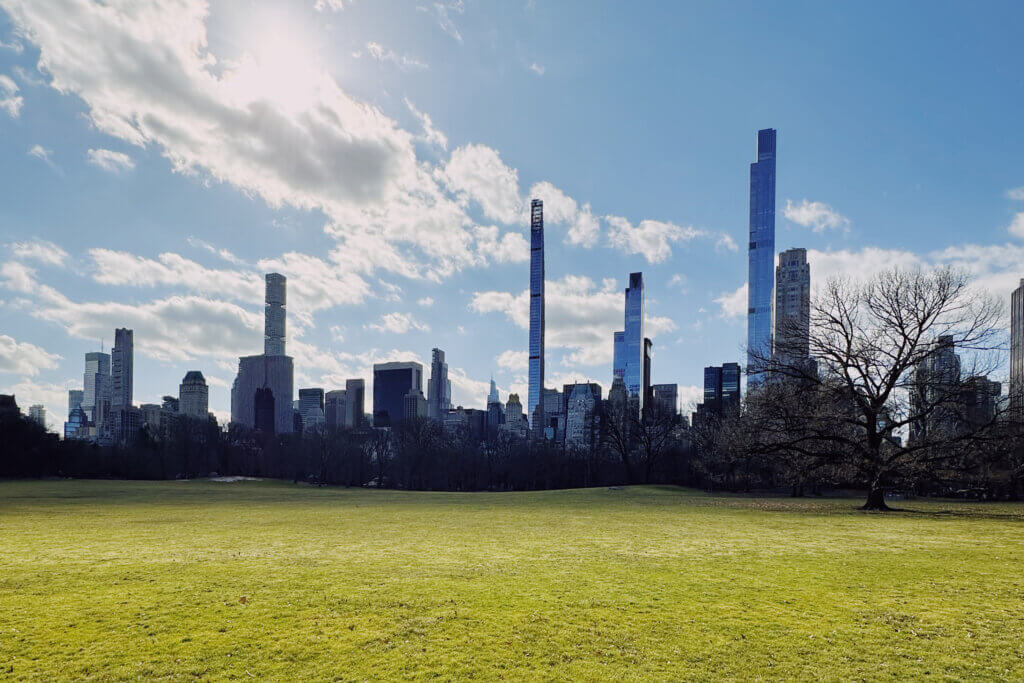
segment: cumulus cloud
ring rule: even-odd
[[[568,275],[559,280],[548,280],[545,285],[546,329],[546,345],[550,348],[563,348],[571,351],[564,361],[570,365],[596,366],[612,361],[612,335],[623,327],[624,297],[613,279],[607,279],[599,285],[588,277]],[[475,292],[469,306],[472,311],[483,314],[495,312],[502,313],[514,324],[523,329],[529,329],[529,290],[518,293],[495,291]],[[645,335],[652,338],[676,328],[672,320],[666,317],[648,315],[645,320]]]
[[[725,292],[713,300],[720,305],[722,318],[739,318],[747,314],[748,306],[748,287],[745,282],[742,286],[731,292]]]
[[[1024,186],[1020,186],[1022,187],[1012,188],[1006,191],[1006,195],[1009,199],[1017,201],[1024,201]]]
[[[575,200],[548,181],[543,181],[532,186],[529,194],[531,199],[541,199],[544,203],[544,215],[545,225],[568,225],[564,243],[590,248],[597,243],[600,233],[599,221],[592,213],[589,202],[580,207]],[[524,214],[523,223],[529,223],[529,216]]]
[[[529,260],[529,244],[523,235],[517,232],[507,232],[499,237],[499,229],[495,226],[475,228],[476,240],[482,257],[502,263],[521,263]]]
[[[1015,215],[1007,229],[1010,234],[1016,237],[1024,238],[1024,212],[1017,212]]]
[[[420,298],[417,302],[419,306],[424,307],[431,307],[434,303],[434,299],[428,296]]]
[[[52,242],[40,240],[34,241],[12,243],[9,247],[13,255],[20,260],[31,260],[51,266],[63,267],[69,258],[66,251]]]
[[[53,166],[52,159],[51,161],[52,150],[45,148],[41,145],[35,144],[28,150],[28,155],[41,160],[52,166]]]
[[[110,172],[114,172],[133,169],[135,165],[134,161],[131,157],[124,153],[101,148],[101,149],[88,149],[88,159],[90,163]]]
[[[455,149],[440,175],[448,187],[465,201],[471,200],[478,204],[486,217],[507,224],[516,222],[520,217],[523,204],[519,194],[518,172],[504,163],[497,151],[484,145],[471,144]]]
[[[528,368],[528,352],[510,349],[503,352],[494,359],[499,367],[512,371],[526,371]]]
[[[0,74],[0,110],[4,110],[13,118],[18,118],[24,102],[23,97],[17,94],[19,91],[19,86],[8,75]]]
[[[804,198],[799,204],[795,204],[787,198],[784,212],[784,216],[791,221],[805,227],[811,227],[814,232],[819,233],[829,229],[847,229],[850,223],[848,219],[840,214],[830,206],[822,202],[811,202]]]
[[[373,330],[384,333],[399,334],[405,334],[411,330],[416,331],[429,331],[429,326],[416,320],[411,314],[396,312],[381,315],[380,319],[376,322],[365,325],[365,329]]]
[[[609,225],[608,239],[612,247],[626,254],[639,254],[644,256],[649,263],[659,263],[668,259],[672,254],[671,243],[689,242],[698,237],[707,236],[705,231],[695,229],[691,226],[683,227],[667,222],[652,220],[643,220],[634,226],[626,218],[610,215],[605,218]]]
[[[36,376],[40,370],[55,369],[62,358],[60,355],[51,353],[40,347],[27,342],[18,342],[8,335],[0,334],[0,371],[25,376]]]
[[[538,62],[534,62],[529,65],[529,70],[535,73],[539,76],[543,76],[546,70],[546,67],[537,63]]]

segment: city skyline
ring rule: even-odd
[[[0,27],[0,47],[0,121],[5,205],[0,231],[0,392],[14,392],[24,405],[43,403],[52,428],[66,416],[67,388],[81,388],[83,352],[111,349],[114,328],[135,329],[135,403],[155,403],[197,368],[209,382],[210,408],[224,421],[238,356],[260,353],[264,272],[279,271],[293,281],[286,341],[295,361],[295,387],[341,388],[350,376],[371,379],[373,363],[412,359],[428,367],[433,346],[447,351],[454,404],[483,406],[492,369],[501,392],[526,398],[526,318],[522,312],[529,198],[544,199],[547,212],[547,373],[549,387],[592,380],[610,389],[613,333],[621,328],[621,299],[627,273],[644,272],[650,333],[658,352],[653,382],[678,382],[684,402],[698,398],[702,368],[740,359],[746,334],[745,248],[748,167],[758,128],[779,130],[776,248],[806,247],[816,284],[837,273],[854,274],[865,265],[955,263],[971,268],[997,295],[1007,297],[1020,278],[1024,204],[1015,126],[980,105],[993,99],[1003,78],[968,84],[965,73],[992,72],[1011,44],[1003,33],[989,37],[988,48],[920,67],[908,56],[942,40],[919,35],[906,46],[894,34],[911,23],[907,11],[897,11],[879,39],[889,60],[906,59],[907,77],[929,103],[953,81],[978,96],[915,132],[905,126],[918,112],[893,111],[861,121],[822,102],[848,100],[819,77],[802,80],[792,64],[816,49],[812,35],[767,58],[783,86],[773,96],[750,74],[734,80],[743,97],[704,84],[695,65],[669,58],[664,68],[681,71],[687,95],[714,102],[705,115],[674,106],[671,126],[656,105],[672,105],[650,92],[631,115],[582,107],[595,95],[596,63],[611,53],[596,49],[584,64],[534,42],[528,64],[485,62],[483,71],[503,74],[492,102],[444,104],[448,81],[480,85],[483,78],[449,64],[484,50],[480,37],[498,21],[473,4],[453,14],[462,42],[419,13],[397,14],[393,32],[375,20],[387,8],[353,5],[338,13],[297,10],[282,25],[316,45],[332,22],[346,27],[320,63],[346,96],[367,103],[409,139],[381,138],[430,165],[440,180],[418,179],[445,201],[428,213],[443,225],[465,225],[452,232],[417,225],[418,243],[403,242],[398,214],[384,216],[385,230],[366,222],[359,206],[400,206],[402,183],[361,188],[344,167],[336,167],[338,206],[325,201],[316,175],[294,175],[238,157],[230,135],[203,144],[225,156],[214,160],[134,123],[122,100],[105,100],[43,30],[92,11],[73,4],[67,17],[46,16],[46,3],[1,2]],[[216,4],[183,30],[204,29],[212,55],[230,61],[255,41],[229,41],[240,22],[233,9]],[[288,122],[308,108],[297,83],[279,78],[236,96],[276,106]],[[586,25],[599,33],[618,22],[624,35],[637,35],[671,18],[649,8]],[[513,18],[500,40],[525,24],[549,32],[570,9],[541,7]],[[842,80],[853,96],[863,93],[887,63],[869,60]],[[581,101],[564,112],[519,105],[526,93],[549,99],[567,91]],[[699,53],[699,25],[723,20],[719,10],[703,8],[681,25]],[[495,112],[509,96],[527,119],[507,127]],[[840,35],[824,66],[842,68],[853,49]],[[127,73],[99,73],[120,94],[139,94]],[[360,243],[333,230],[353,210]],[[839,9],[819,8],[799,26],[843,16]],[[626,86],[632,56],[603,81]],[[739,42],[754,26],[741,18],[723,40]],[[442,92],[433,94],[415,82],[425,69]],[[937,142],[954,132],[969,143],[954,150]],[[720,61],[713,74],[723,79],[743,64]],[[793,9],[779,7],[772,25],[793,21]],[[366,43],[387,47],[395,59],[373,57]],[[194,123],[201,110],[185,97],[180,105]],[[666,55],[667,37],[655,30],[652,47]],[[627,124],[642,115],[650,132],[642,135]],[[1005,5],[1000,26],[1020,24]],[[566,121],[590,118],[569,136]],[[938,66],[945,75],[941,86],[927,76]],[[400,62],[403,55],[422,60],[427,69]],[[63,83],[63,94],[47,84],[52,77]],[[50,72],[35,68],[45,55]],[[184,78],[197,78],[182,61]]]

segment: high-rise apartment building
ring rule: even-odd
[[[423,366],[417,362],[392,362],[374,365],[373,410],[374,427],[389,427],[401,420],[405,413],[405,397],[412,391],[422,393],[422,380]]]
[[[652,386],[652,402],[667,413],[678,414],[678,384],[656,384]]]
[[[625,291],[624,331],[623,336],[623,378],[626,390],[630,398],[638,401],[639,409],[643,407],[645,384],[645,355],[644,318],[644,287],[642,273],[636,272],[629,275],[629,285]]]
[[[740,382],[741,370],[738,363],[727,363],[720,366],[709,366],[704,369],[703,403],[697,405],[693,418],[694,427],[704,424],[709,417],[719,420],[723,417],[734,414],[740,410]]]
[[[763,367],[771,352],[772,316],[772,295],[774,287],[776,156],[776,132],[773,128],[758,131],[757,146],[757,161],[750,166],[749,222],[748,318],[747,358],[748,372],[748,385],[754,386],[764,381]]]
[[[1020,279],[1020,286],[1011,294],[1011,322],[1009,395],[1010,407],[1015,420],[1020,420],[1024,415],[1024,279]]]
[[[347,379],[346,386],[345,426],[349,428],[353,428],[357,429],[363,427],[365,420],[365,380],[361,379]]]
[[[29,407],[29,419],[33,421],[43,428],[46,429],[46,410],[44,405],[40,404],[36,404]]]
[[[787,367],[791,367],[809,357],[809,327],[811,282],[810,277],[810,267],[807,261],[806,248],[793,248],[780,253],[775,275],[775,290],[773,354],[777,361]]]
[[[101,426],[110,410],[111,394],[110,355],[102,352],[90,352],[85,354],[85,368],[83,382],[83,397],[81,406],[86,413],[90,421],[96,426]]]
[[[133,357],[134,353],[133,336],[133,330],[118,327],[115,331],[115,339],[111,354],[111,409],[116,412],[124,408],[131,407],[133,403]]]
[[[650,339],[645,337],[644,344],[643,386],[642,390],[643,400],[643,405],[646,406],[653,399],[651,379],[651,372],[653,348],[653,343]]]
[[[526,408],[528,419],[533,421],[541,400],[541,393],[544,386],[545,291],[543,201],[534,198],[531,202],[531,251],[530,274],[528,386],[528,402]]]
[[[294,431],[293,392],[294,370],[293,358],[285,355],[285,325],[286,279],[282,274],[270,273],[265,277],[265,313],[264,354],[241,357],[239,361],[239,370],[233,385],[231,395],[231,421],[249,428],[272,433],[290,433]]]
[[[326,427],[330,430],[335,430],[345,427],[345,415],[347,407],[347,390],[333,390],[325,392],[324,403],[324,414]]]
[[[79,389],[72,389],[68,391],[68,415],[77,408],[81,407],[84,399],[84,391]]]
[[[597,409],[601,402],[601,392],[600,385],[588,383],[579,383],[571,385],[567,385],[563,393],[566,397],[564,439],[567,448],[583,449],[587,448],[594,444],[597,439],[597,423],[596,419]]]
[[[190,417],[206,419],[209,414],[209,402],[208,385],[201,371],[193,370],[187,372],[179,386],[179,409],[182,414]]]
[[[286,277],[277,273],[270,273],[265,276],[265,339],[264,354],[268,356],[285,356],[286,320]]]
[[[431,374],[428,383],[427,402],[427,416],[433,419],[441,419],[445,413],[451,409],[451,385],[448,376],[448,366],[445,360],[445,352],[435,347],[432,352]]]
[[[500,403],[500,398],[498,390],[495,382],[492,375],[490,379],[490,385],[488,397],[487,401],[488,405],[492,403]]]

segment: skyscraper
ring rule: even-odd
[[[757,385],[764,381],[762,365],[771,352],[772,298],[774,282],[775,223],[776,147],[776,131],[772,129],[758,130],[757,147],[757,161],[750,166],[749,222],[748,320],[747,358],[748,372],[748,385]]]
[[[441,419],[446,412],[451,408],[450,380],[448,378],[448,366],[445,360],[445,352],[435,347],[432,351],[431,376],[428,382],[427,411],[427,416],[433,419]]]
[[[626,390],[630,398],[638,401],[642,410],[644,400],[645,362],[645,341],[643,325],[644,313],[644,289],[642,273],[636,272],[629,275],[629,286],[625,291],[625,304],[623,342],[623,378]]]
[[[417,362],[388,362],[374,365],[373,410],[374,427],[389,427],[401,420],[405,413],[405,398],[411,391],[422,393],[422,365]]]
[[[613,335],[613,380],[616,378],[622,379],[624,376],[624,331],[616,331]]]
[[[529,351],[528,370],[528,402],[526,407],[528,419],[533,420],[535,411],[541,400],[541,392],[544,387],[544,348],[545,326],[544,279],[544,255],[543,202],[535,198],[531,202],[531,241]]]
[[[274,433],[290,433],[294,431],[293,403],[293,389],[294,367],[292,358],[285,355],[285,321],[286,277],[276,273],[266,274],[264,354],[243,357],[239,358],[239,370],[233,385],[231,395],[231,421],[249,428]]]
[[[41,404],[37,404],[29,406],[29,419],[35,422],[44,429],[46,428],[46,413],[45,406]]]
[[[79,389],[72,389],[68,391],[68,415],[77,408],[81,407],[84,399],[84,391]]]
[[[810,269],[806,256],[806,249],[794,248],[780,253],[775,278],[775,290],[773,356],[786,367],[791,367],[809,356],[810,274]]]
[[[113,411],[117,412],[124,408],[131,407],[133,402],[133,330],[118,327],[115,331],[115,340],[111,355],[111,378],[112,382],[111,397],[111,407]]]
[[[1013,291],[1011,298],[1011,335],[1009,400],[1014,419],[1019,421],[1024,414],[1024,279],[1020,279],[1020,287]]]
[[[651,366],[653,347],[653,343],[650,339],[645,337],[644,340],[644,355],[643,378],[643,389],[642,387],[643,403],[646,406],[653,399],[651,379]]]
[[[490,380],[490,388],[487,401],[489,406],[492,403],[500,403],[500,398],[498,390],[495,382],[492,376]]]
[[[179,409],[182,414],[192,417],[206,419],[209,413],[208,404],[208,385],[201,371],[193,370],[187,372],[179,386]]]
[[[97,427],[102,424],[110,407],[111,394],[110,361],[110,355],[102,352],[90,352],[85,354],[85,368],[83,382],[83,398],[81,406],[92,423]]]
[[[663,410],[672,414],[678,414],[678,384],[656,384],[652,386],[652,401],[656,404]]]
[[[359,428],[364,425],[365,397],[365,379],[347,379],[346,386],[345,426],[351,428]]]
[[[332,390],[325,393],[325,405],[324,410],[325,420],[325,424],[328,430],[335,430],[345,427],[345,418],[347,407],[347,390]]]
[[[286,279],[283,275],[276,273],[270,273],[265,276],[265,343],[264,354],[268,356],[285,356],[286,319]]]

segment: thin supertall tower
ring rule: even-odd
[[[530,316],[529,339],[528,399],[527,412],[532,425],[534,413],[541,400],[541,393],[544,386],[544,346],[545,324],[544,281],[545,276],[544,259],[543,201],[534,198],[531,202],[531,253],[530,276]]]
[[[1014,420],[1024,419],[1024,279],[1020,279],[1020,287],[1012,292],[1011,299],[1010,372],[1009,401]]]
[[[623,378],[628,397],[638,401],[638,406],[642,409],[644,402],[645,356],[644,316],[644,286],[642,272],[634,272],[629,275],[629,285],[625,291],[623,346]]]
[[[265,341],[264,356],[285,356],[286,321],[286,277],[277,273],[270,273],[265,276]]]
[[[111,399],[111,407],[114,411],[133,406],[133,359],[134,353],[133,330],[125,328],[116,328],[115,333],[115,340],[111,355],[111,378],[112,382]]]
[[[776,129],[764,129],[757,132],[757,161],[750,165],[748,308],[748,335],[747,344],[748,388],[764,382],[763,364],[771,352],[772,321],[772,299],[774,286],[775,248]]]

